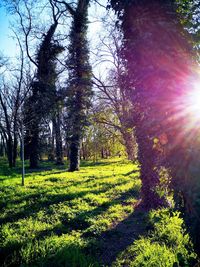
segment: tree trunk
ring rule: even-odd
[[[132,5],[125,6],[122,28],[123,26],[125,45],[124,56],[127,60],[128,75],[131,82],[129,90],[130,96],[134,109],[134,121],[136,128],[136,135],[139,151],[138,157],[141,167],[142,190],[144,202],[147,207],[153,208],[166,203],[156,192],[160,182],[158,173],[160,166],[159,160],[163,165],[166,160],[164,159],[168,144],[160,142],[161,149],[153,143],[155,139],[166,134],[166,142],[170,142],[170,146],[177,146],[175,138],[181,130],[181,121],[180,116],[175,118],[173,114],[177,115],[180,107],[176,105],[181,102],[181,97],[185,89],[185,80],[189,77],[191,65],[191,49],[185,37],[176,14],[175,8],[172,1],[145,0],[143,1],[132,1]]]
[[[6,143],[7,143],[7,156],[10,169],[11,168],[13,167],[13,145],[12,138],[13,137],[9,136]]]
[[[81,146],[82,152],[83,161],[84,160],[88,159],[87,158],[87,153],[86,144],[85,146],[84,142],[82,142],[82,148]]]
[[[69,153],[70,163],[68,171],[72,172],[74,171],[78,171],[80,168],[80,138],[79,136],[75,136],[73,139],[72,141],[71,139]]]
[[[16,136],[14,136],[13,145],[13,167],[17,166],[16,165],[17,153],[18,140]]]
[[[101,151],[101,157],[103,160],[105,156],[104,155],[104,148],[102,146]]]
[[[28,167],[33,168],[37,168],[38,166],[38,161],[39,155],[38,151],[39,141],[39,127],[37,123],[34,124],[35,127],[33,127],[31,132],[32,136],[31,135],[30,152],[30,166]]]
[[[60,116],[59,112],[58,112],[55,117],[54,117],[52,121],[53,121],[53,128],[55,133],[56,149],[56,163],[57,165],[61,165],[65,164],[63,162],[63,153],[62,142],[62,138],[60,128],[61,127]]]
[[[128,130],[130,129],[125,129],[122,127],[121,131],[124,142],[124,144],[125,146],[128,159],[128,160],[135,161],[137,157],[137,146],[134,135],[133,134],[133,130],[131,131]]]
[[[1,155],[3,158],[6,154],[6,149],[5,138],[2,132],[1,134]]]
[[[13,167],[17,166],[16,165],[17,153],[18,140],[17,136],[17,132],[16,117],[15,120],[13,128]]]
[[[69,156],[70,164],[69,171],[79,170],[80,156],[80,148],[81,140],[83,137],[84,130],[88,123],[87,112],[90,105],[90,99],[92,94],[91,89],[92,86],[91,81],[91,67],[89,63],[89,52],[87,42],[87,36],[88,12],[89,0],[79,0],[76,9],[73,13],[73,19],[70,36],[70,44],[69,49],[70,57],[68,62],[69,74],[69,83],[70,85],[68,91],[69,96],[67,104],[69,112],[68,114],[68,118],[70,126],[69,133],[70,152]]]

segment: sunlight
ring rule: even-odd
[[[198,120],[200,120],[200,83],[199,81],[195,81],[193,84],[193,88],[191,92],[188,94],[187,99],[188,105],[187,103],[188,109],[188,111],[192,116],[195,121]]]

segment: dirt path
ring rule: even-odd
[[[99,261],[103,263],[105,267],[106,266],[111,266],[112,262],[114,262],[118,254],[123,251],[137,239],[138,239],[140,235],[144,235],[147,232],[146,213],[138,208],[136,208],[136,209],[131,215],[121,222],[113,227],[111,230],[104,232],[101,236],[101,240],[100,238],[101,245],[99,257]]]

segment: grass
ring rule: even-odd
[[[128,266],[132,267],[136,266],[159,267],[179,267],[198,266],[200,265],[195,265],[197,256],[193,250],[193,246],[190,239],[188,234],[185,229],[183,220],[180,216],[180,212],[173,212],[168,209],[160,209],[162,210],[151,211],[149,214],[149,221],[151,224],[153,230],[149,232],[146,236],[142,236],[129,246],[126,250],[119,254],[116,260],[113,264],[113,267],[117,267]]]
[[[47,162],[43,162],[39,170],[26,170],[25,187],[21,186],[20,162],[16,168],[10,170],[5,160],[1,158],[0,165],[0,222],[1,226],[0,233],[0,265],[4,267],[9,266],[37,266],[96,267],[105,266],[102,250],[113,250],[113,244],[109,240],[110,234],[114,235],[116,245],[119,249],[115,251],[116,257],[108,265],[119,266],[190,266],[189,258],[194,260],[196,256],[192,251],[192,246],[183,225],[182,219],[175,213],[172,217],[169,211],[152,212],[148,214],[148,221],[144,215],[135,215],[134,206],[138,201],[141,184],[137,165],[122,159],[103,160],[97,163],[91,162],[83,162],[79,172],[71,173],[67,172],[66,166],[59,167]],[[137,232],[141,224],[154,230],[138,238]],[[127,227],[136,229],[132,239],[128,231],[123,232]],[[149,263],[159,261],[162,257],[162,265]],[[188,265],[173,265],[180,262],[188,263]],[[102,239],[107,246],[103,249]],[[180,242],[175,242],[177,235]],[[120,247],[121,241],[125,246]]]
[[[98,246],[97,240],[101,233],[111,228],[113,224],[121,221],[133,211],[133,205],[137,200],[140,187],[140,181],[138,178],[137,166],[129,162],[115,159],[116,160],[102,161],[96,164],[89,162],[83,162],[80,172],[70,173],[66,171],[66,166],[59,169],[51,164],[46,162],[42,163],[42,168],[37,171],[30,171],[26,175],[24,188],[20,184],[21,182],[19,165],[15,170],[9,170],[3,160],[1,165],[0,188],[1,192],[0,199],[0,204],[1,210],[0,217],[1,229],[0,233],[1,237],[0,245],[1,249],[1,264],[8,266],[12,264],[26,266],[70,266],[97,266],[99,265],[92,256],[96,253]]]

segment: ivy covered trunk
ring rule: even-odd
[[[63,155],[62,140],[61,131],[60,127],[61,127],[60,115],[59,110],[57,110],[57,114],[54,115],[56,116],[52,119],[53,125],[53,130],[55,135],[56,151],[56,164],[59,165],[63,165]]]
[[[180,181],[178,171],[179,164],[177,162],[185,162],[184,154],[175,151],[184,151],[188,146],[185,134],[186,127],[183,118],[186,114],[184,114],[183,98],[190,89],[189,80],[191,76],[193,62],[191,45],[188,41],[185,33],[177,15],[175,1],[157,0],[125,1],[111,0],[111,4],[122,20],[122,29],[124,36],[124,41],[123,56],[125,60],[128,71],[129,87],[129,95],[134,107],[133,115],[136,135],[138,146],[138,157],[141,167],[142,191],[144,205],[149,208],[154,208],[166,204],[165,198],[158,193],[160,182],[159,174],[161,167],[165,166],[171,170],[172,177],[173,181]]]
[[[90,99],[92,94],[91,87],[92,87],[91,80],[91,67],[89,63],[89,52],[87,42],[87,25],[88,21],[87,17],[88,13],[89,0],[79,0],[77,6],[76,10],[72,13],[73,19],[70,36],[70,40],[69,53],[70,55],[68,60],[69,78],[68,97],[67,101],[68,115],[68,130],[69,150],[70,148],[69,157],[70,164],[69,167],[69,171],[74,171],[79,170],[80,156],[80,149],[82,137],[83,137],[84,129],[88,124],[88,110],[90,106]]]
[[[36,63],[37,71],[35,79],[32,83],[32,91],[30,96],[25,104],[25,126],[26,130],[25,141],[25,152],[30,159],[30,167],[35,169],[38,165],[39,151],[39,143],[40,125],[43,118],[47,118],[54,110],[56,106],[56,88],[55,83],[57,75],[56,70],[56,65],[55,61],[57,55],[63,51],[63,47],[53,41],[53,39],[58,23],[56,19],[53,24],[49,28],[43,39],[37,53]]]

